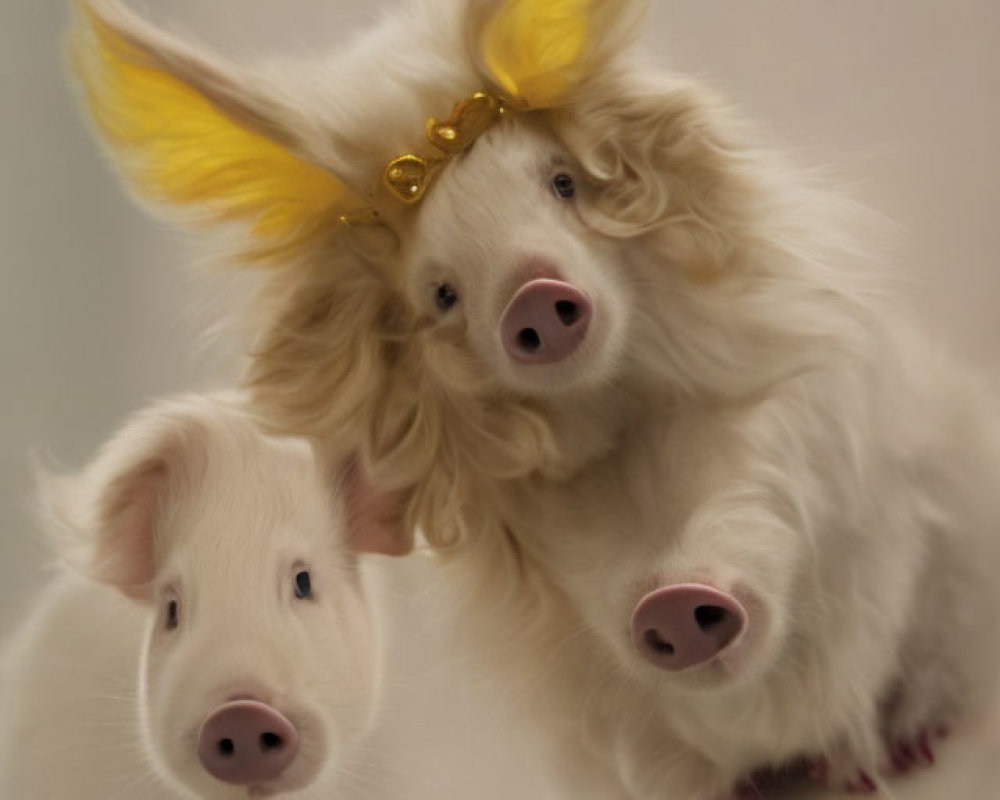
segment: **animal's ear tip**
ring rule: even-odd
[[[85,34],[104,38],[110,33],[112,21],[116,18],[128,13],[121,5],[113,0],[70,0],[70,9],[75,31],[81,35]]]
[[[71,0],[71,21],[67,36],[73,66],[88,87],[101,82],[102,61],[121,58],[128,48],[122,30],[130,22],[129,12],[113,0]]]
[[[477,57],[485,73],[511,97],[530,107],[542,108],[555,106],[566,100],[575,88],[583,83],[619,52],[625,50],[635,37],[647,6],[645,0],[505,0],[491,5],[488,12],[472,17],[479,29],[474,32]]]

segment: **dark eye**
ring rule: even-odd
[[[442,284],[437,287],[436,292],[435,300],[437,308],[443,312],[448,310],[458,302],[458,295],[450,285],[446,284]]]
[[[295,596],[301,599],[309,598],[312,593],[311,580],[310,573],[305,570],[300,570],[294,575],[295,591]]]
[[[177,628],[179,623],[179,602],[175,599],[170,599],[167,604],[165,626],[167,630],[173,630]]]
[[[559,197],[567,199],[573,197],[575,193],[575,186],[574,179],[569,174],[563,173],[558,173],[552,178],[551,185],[554,191]]]

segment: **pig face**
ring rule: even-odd
[[[153,584],[153,611],[142,672],[143,724],[153,752],[161,755],[170,774],[196,778],[185,780],[200,797],[218,791],[215,779],[272,790],[301,788],[316,779],[326,763],[348,757],[369,724],[376,671],[373,628],[355,566],[338,543],[342,522],[331,514],[331,500],[305,451],[270,446],[237,476],[224,463],[216,481],[210,478],[177,505],[162,528],[165,540],[174,542],[164,554]],[[245,764],[229,765],[241,759],[238,747],[265,748]],[[241,721],[239,702],[261,703],[261,708],[242,712],[250,718]],[[235,704],[232,721],[210,722]]]
[[[439,352],[434,358],[476,359],[481,373],[495,378],[506,390],[544,396],[570,395],[607,385],[625,371],[624,347],[635,299],[618,242],[593,232],[582,220],[579,207],[587,195],[586,175],[567,151],[539,125],[522,120],[509,122],[481,137],[467,155],[450,165],[425,199],[412,229],[403,234],[403,272],[406,276],[405,294],[414,312],[431,330],[432,347],[457,341],[464,354]]]
[[[362,519],[345,509],[345,496],[359,497],[356,469],[339,476],[339,487],[318,465],[304,441],[263,438],[247,418],[213,401],[197,397],[145,413],[124,429],[88,472],[97,498],[93,505],[97,535],[83,565],[89,575],[117,587],[150,610],[139,683],[140,728],[148,753],[161,774],[187,796],[198,798],[268,796],[324,785],[352,758],[372,722],[379,673],[376,634],[353,550],[366,545],[349,540],[346,528]]]
[[[275,429],[350,441],[390,485],[419,487],[412,509],[430,537],[449,542],[462,534],[433,511],[454,503],[456,476],[480,472],[490,478],[542,474],[564,477],[616,447],[629,424],[686,399],[751,399],[776,382],[813,367],[826,352],[862,331],[832,272],[821,264],[803,281],[797,229],[776,227],[785,198],[801,199],[779,184],[785,170],[749,160],[731,121],[710,93],[677,77],[637,71],[618,53],[634,33],[642,2],[589,3],[562,22],[602,32],[566,64],[514,64],[497,74],[488,55],[558,56],[545,42],[563,38],[548,3],[475,3],[457,0],[391,19],[338,60],[243,71],[138,21],[115,3],[89,4],[76,38],[78,61],[95,119],[139,194],[184,220],[244,223],[250,231],[236,246],[240,259],[280,265],[263,284],[254,319],[260,330],[247,376],[258,409]],[[429,121],[485,85],[510,107],[445,159],[426,142]],[[403,153],[425,164],[429,182],[415,204],[392,194],[389,166]]]

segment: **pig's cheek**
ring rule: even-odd
[[[451,364],[437,364],[438,368],[449,372],[457,369],[467,374],[471,366],[472,371],[478,375],[496,376],[501,370],[502,350],[496,332],[498,322],[494,315],[479,310],[480,304],[477,298],[468,298],[461,309],[462,319],[449,329],[442,328],[441,335],[450,346],[439,348],[439,356],[455,361]]]
[[[330,609],[330,618],[336,619],[339,615],[343,623],[324,626],[329,638],[324,638],[320,647],[313,643],[311,668],[319,673],[316,679],[307,681],[312,685],[323,685],[322,696],[314,698],[314,706],[324,718],[335,752],[347,753],[371,729],[377,709],[381,670],[377,622],[363,597],[352,593],[338,598],[335,604],[337,608]]]
[[[179,760],[184,752],[196,752],[185,743],[182,721],[184,710],[184,693],[175,668],[178,635],[174,634],[167,636],[155,630],[149,637],[142,668],[142,678],[140,690],[140,719],[143,729],[143,739],[152,758],[161,766],[161,770],[174,777],[185,773],[186,767]]]

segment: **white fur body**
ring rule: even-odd
[[[166,69],[211,97],[224,73],[227,105],[244,92],[239,113],[379,206],[381,226],[331,230],[272,272],[250,321],[261,331],[248,378],[257,412],[275,429],[357,447],[378,481],[409,491],[406,519],[446,554],[444,570],[465,608],[471,639],[499,679],[531,694],[535,719],[552,729],[569,796],[611,800],[715,800],[756,769],[822,756],[836,781],[883,766],[888,746],[982,709],[996,689],[1000,593],[993,578],[1000,560],[1000,446],[994,393],[936,349],[887,295],[880,257],[852,240],[852,210],[779,159],[760,151],[709,89],[622,54],[552,107],[508,116],[442,167],[421,203],[405,208],[378,187],[388,160],[419,148],[426,121],[490,82],[470,48],[485,1],[424,2],[385,18],[381,26],[329,60],[279,63],[255,72],[190,69],[176,43],[139,31]],[[746,634],[716,660],[670,674],[643,662],[629,641],[629,613],[649,589],[691,581],[708,583],[739,598],[750,614]],[[594,317],[583,346],[558,364],[524,366],[507,357],[498,335],[500,317],[517,287],[536,277],[568,282],[594,300]],[[575,197],[555,197],[549,183],[560,173],[575,179]],[[445,310],[435,304],[435,291],[446,284],[460,300]],[[616,29],[601,44],[612,52],[625,42]]]
[[[470,640],[499,680],[532,691],[533,719],[551,728],[569,797],[702,800],[723,795],[757,768],[823,757],[835,785],[886,766],[888,748],[925,728],[975,713],[993,692],[998,666],[1000,599],[993,576],[1000,561],[1000,451],[992,392],[928,344],[908,317],[881,296],[883,268],[857,253],[841,226],[853,214],[836,199],[801,183],[781,160],[741,149],[739,129],[703,90],[680,79],[610,75],[555,123],[556,139],[516,120],[483,136],[461,163],[448,166],[415,215],[398,220],[402,290],[423,329],[400,360],[404,374],[358,385],[385,399],[381,418],[368,409],[371,460],[393,486],[415,480],[429,537],[464,537],[445,567],[466,612]],[[627,636],[630,609],[651,588],[692,579],[751,595],[754,637],[733,669],[666,675],[638,659]],[[535,378],[513,371],[495,345],[495,323],[516,275],[532,260],[553,264],[560,275],[608,302],[607,352]],[[665,125],[703,125],[709,148],[684,140],[629,164],[648,182],[665,181],[631,213],[650,214],[650,224],[626,222],[624,236],[582,198],[581,221],[551,209],[541,173],[552,152],[599,173],[605,167],[594,132],[630,136],[601,104],[638,92],[635,114],[662,113]],[[280,429],[341,436],[341,403],[324,405],[317,386],[350,362],[337,346],[355,322],[332,319],[318,335],[334,342],[330,355],[301,360],[313,374],[294,374],[299,352],[277,349],[254,375],[261,413]],[[347,139],[392,153],[383,140],[363,131],[405,131],[394,81],[430,109],[448,105],[436,93],[454,84],[443,69],[429,98],[410,74],[390,73],[382,96],[313,98],[315,108],[352,111],[328,124]],[[389,23],[379,37],[362,41],[331,72],[363,76],[370,54],[408,52]],[[461,318],[427,323],[426,289],[444,273],[467,302]],[[703,159],[707,167],[694,199],[674,182]],[[306,269],[298,287],[322,296],[331,280]],[[264,298],[299,312],[298,300],[280,290]],[[423,430],[406,413],[415,405],[433,419]],[[414,402],[413,395],[436,381],[444,388]],[[634,136],[657,137],[656,119]],[[684,275],[704,264],[719,276]]]
[[[590,797],[657,798],[670,786],[671,797],[697,799],[721,796],[757,768],[822,756],[833,766],[832,779],[847,780],[859,766],[874,775],[888,763],[887,748],[931,725],[961,723],[995,706],[998,590],[992,574],[1000,560],[999,521],[990,491],[1000,475],[1000,450],[988,426],[990,410],[979,387],[957,374],[935,386],[923,379],[903,393],[892,369],[836,387],[821,379],[799,379],[780,394],[745,409],[674,408],[639,425],[623,448],[564,482],[506,488],[500,512],[522,548],[518,563],[533,577],[533,590],[514,601],[471,590],[495,570],[500,554],[487,548],[458,557],[449,569],[467,573],[464,597],[476,597],[472,626],[496,641],[475,640],[494,670],[509,681],[503,658],[524,641],[527,683],[538,695],[532,709],[563,745],[568,792]],[[626,628],[630,608],[651,587],[692,580],[752,592],[769,609],[768,627],[726,663],[688,675],[668,675],[636,658]]]

